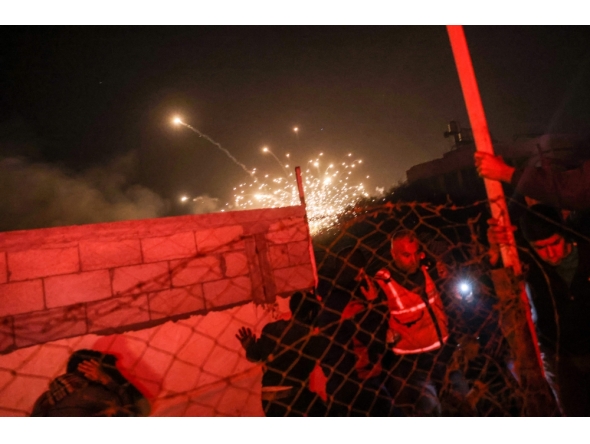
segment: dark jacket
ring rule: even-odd
[[[134,386],[121,375],[110,383],[106,385],[88,380],[80,372],[72,372],[60,376],[51,381],[49,389],[40,396],[34,406],[31,416],[68,417],[115,416],[146,416],[149,412],[149,403],[135,386]]]
[[[556,207],[571,210],[590,210],[590,160],[586,160],[577,168],[562,171],[558,171],[548,165],[539,168],[535,167],[527,167],[516,169],[511,179],[511,184],[517,192]]]
[[[571,285],[559,276],[555,268],[539,261],[529,261],[529,269],[526,275],[526,279],[531,289],[533,302],[537,317],[537,327],[541,343],[555,350],[559,347],[560,354],[575,355],[590,354],[590,244],[584,241],[577,241],[578,263]]]
[[[295,319],[283,320],[272,322],[263,327],[260,338],[255,341],[246,351],[246,358],[254,363],[262,361],[265,365],[262,381],[262,386],[284,386],[301,387],[307,384],[309,377],[322,353],[321,340],[313,334],[312,327]]]
[[[381,360],[386,350],[386,336],[388,325],[388,315],[387,304],[384,298],[379,298],[373,301],[369,301],[343,290],[336,289],[327,297],[325,306],[320,318],[320,329],[323,337],[328,339],[330,345],[322,362],[329,370],[328,392],[332,391],[331,387],[338,387],[344,379],[351,378],[361,380],[369,375],[374,376],[375,372],[379,372]]]

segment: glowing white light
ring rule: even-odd
[[[457,288],[457,297],[464,302],[469,303],[473,302],[474,298],[473,287],[469,281],[459,281]]]
[[[181,202],[185,202],[189,200],[189,197],[187,196],[182,196],[180,199]]]
[[[172,119],[172,123],[176,125],[182,124],[183,123],[180,117],[176,116]]]
[[[470,283],[466,281],[463,281],[459,283],[458,288],[459,291],[462,295],[467,296],[472,292],[472,287]]]
[[[266,153],[267,152],[269,151],[268,147],[265,147],[261,150]]]

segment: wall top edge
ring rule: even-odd
[[[31,249],[45,245],[57,244],[61,245],[74,244],[82,240],[102,241],[164,236],[190,231],[198,231],[234,225],[243,225],[258,224],[262,221],[271,221],[288,218],[299,218],[305,216],[305,208],[301,205],[288,207],[247,210],[145,219],[65,226],[46,228],[0,232],[0,252],[22,250],[24,245],[26,249]]]

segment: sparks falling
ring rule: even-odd
[[[311,234],[317,234],[334,225],[342,214],[360,199],[369,196],[363,184],[357,181],[355,174],[362,164],[362,160],[358,159],[351,162],[326,162],[324,153],[320,153],[316,158],[308,161],[301,169],[308,218]],[[244,182],[234,188],[234,199],[233,204],[226,204],[227,209],[250,209],[280,207],[300,205],[300,201],[296,183],[294,169],[295,165],[283,164],[273,155],[284,169],[286,174],[274,177],[268,174],[256,173],[253,182]],[[263,152],[271,152],[266,146]],[[285,157],[291,161],[289,153]],[[353,157],[351,152],[346,159]]]

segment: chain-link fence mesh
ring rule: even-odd
[[[83,404],[77,414],[149,414],[159,416],[253,416],[268,415],[339,416],[358,415],[381,416],[524,416],[540,411],[530,407],[537,395],[526,381],[537,362],[524,369],[518,362],[523,352],[512,337],[524,315],[517,303],[500,299],[494,286],[486,236],[488,209],[485,200],[465,205],[416,203],[390,203],[360,206],[341,218],[339,224],[313,238],[319,281],[316,292],[297,292],[286,298],[278,297],[274,304],[258,304],[246,301],[220,309],[203,310],[154,326],[108,335],[85,334],[10,351],[0,355],[0,414],[7,416],[29,415],[42,393],[52,394],[38,414],[46,414],[79,391],[93,389],[76,401]],[[421,278],[402,284],[415,295],[426,295],[417,304],[393,307],[389,283],[392,270],[391,234],[405,229],[414,234],[423,253]],[[72,354],[80,349],[92,349],[117,356],[117,375],[99,367],[82,370],[67,365]],[[521,248],[531,266],[539,262],[538,257]],[[539,410],[544,414],[559,414],[552,406]],[[129,306],[142,307],[134,298],[128,299]],[[512,203],[517,212],[524,213],[526,207]],[[142,403],[144,397],[151,406],[148,411]],[[143,396],[128,391],[135,386]],[[73,373],[78,377],[71,379],[62,377]],[[549,367],[546,377],[551,380],[552,371]],[[226,253],[228,244],[219,249]],[[114,311],[130,308],[117,306]]]

